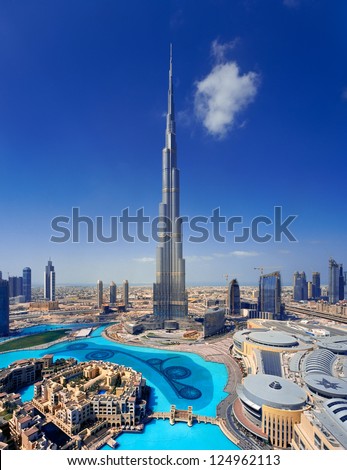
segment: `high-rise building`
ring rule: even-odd
[[[124,280],[123,283],[123,299],[125,307],[125,309],[127,309],[129,302],[129,284],[127,280]]]
[[[113,280],[110,284],[110,304],[116,304],[117,296],[117,287]]]
[[[55,271],[52,271],[50,274],[50,301],[55,301],[56,299],[56,275]]]
[[[9,335],[9,284],[7,280],[0,279],[0,337]]]
[[[332,258],[330,258],[329,261],[329,286],[328,291],[329,299],[329,303],[334,304],[338,302],[339,298],[339,277],[340,271],[339,266],[336,261]]]
[[[339,266],[339,300],[344,300],[345,296],[344,295],[344,286],[345,282],[343,269],[343,265],[341,263]]]
[[[44,297],[46,300],[55,301],[55,282],[56,280],[54,267],[51,260],[49,259],[47,266],[45,267],[44,278]]]
[[[295,272],[294,275],[294,284],[293,288],[294,292],[294,301],[300,301],[307,300],[308,298],[308,288],[307,283],[306,276],[305,272]]]
[[[23,294],[25,298],[25,302],[30,302],[31,300],[31,268],[29,267],[25,267],[23,270]]]
[[[8,280],[9,288],[9,296],[10,298],[19,296],[23,295],[23,278],[21,277],[14,276],[10,276]]]
[[[157,248],[156,261],[156,282],[153,287],[153,311],[156,318],[161,320],[172,319],[181,319],[188,316],[188,303],[185,285],[185,262],[182,251],[182,223],[179,208],[180,192],[179,171],[177,167],[176,128],[174,110],[172,69],[172,49],[170,55],[168,102],[168,109],[166,123],[166,140],[162,155],[162,201],[159,207],[159,215],[164,226],[160,234],[161,240]]]
[[[103,304],[103,282],[100,280],[98,280],[97,283],[97,304],[98,308],[101,308]]]
[[[314,298],[313,289],[313,284],[310,280],[309,282],[308,280],[307,285],[308,299],[312,299]]]
[[[345,271],[344,274],[344,298],[347,299],[347,271]]]
[[[2,280],[2,271],[0,271],[0,280]]]
[[[260,276],[259,286],[258,309],[259,314],[270,314],[269,317],[275,319],[279,320],[283,318],[283,314],[281,300],[281,278],[280,273],[281,272],[277,271],[272,273],[263,275]]]
[[[233,279],[229,284],[228,289],[228,296],[227,301],[228,313],[231,315],[240,315],[240,310],[241,306],[240,301],[240,290],[239,285],[237,281],[237,279]]]
[[[319,299],[321,296],[320,276],[320,273],[318,272],[313,272],[312,275],[312,294],[314,299]]]

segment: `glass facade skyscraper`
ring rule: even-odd
[[[110,304],[116,304],[117,296],[117,288],[116,284],[112,281],[110,284]]]
[[[103,282],[100,280],[98,280],[97,283],[97,304],[98,308],[101,308],[103,304]]]
[[[227,301],[228,313],[231,315],[240,315],[240,290],[239,285],[237,281],[237,279],[233,279],[229,284],[228,289],[228,297]]]
[[[280,320],[283,318],[283,314],[281,300],[281,279],[280,272],[277,271],[272,273],[260,276],[259,286],[258,309],[258,313],[267,313],[271,314],[272,318]]]
[[[0,336],[8,336],[9,332],[9,284],[7,280],[0,279]]]
[[[31,268],[29,267],[25,267],[23,270],[23,294],[25,298],[25,302],[30,302],[31,300]]]
[[[293,289],[294,293],[293,295],[294,301],[306,301],[308,298],[308,286],[305,272],[295,272],[294,275],[294,284]]]
[[[125,308],[126,309],[127,309],[129,302],[129,284],[127,280],[124,280],[123,283],[123,297]]]
[[[174,110],[172,68],[172,53],[170,53],[168,104],[168,109],[166,123],[166,143],[162,155],[162,201],[159,207],[159,214],[161,221],[165,226],[164,231],[160,234],[161,240],[157,248],[156,263],[156,282],[153,287],[153,312],[155,317],[160,320],[173,319],[182,319],[188,316],[188,305],[185,284],[185,261],[182,254],[182,223],[180,218],[179,201],[180,191],[179,172],[177,165],[176,131]]]
[[[321,295],[320,275],[320,273],[318,272],[313,272],[312,275],[312,290],[313,298],[315,299],[319,299]]]
[[[9,286],[9,296],[10,298],[19,296],[23,295],[23,278],[21,277],[14,276],[10,276],[8,280]]]
[[[329,303],[334,304],[338,302],[339,300],[339,277],[340,271],[339,266],[336,261],[332,258],[330,258],[329,261],[329,286],[328,291],[329,299]]]
[[[55,280],[56,282],[54,267],[51,260],[49,260],[47,266],[45,267],[44,278],[44,297],[46,300],[55,301]]]
[[[344,286],[345,282],[343,269],[343,265],[341,263],[339,266],[339,300],[344,300],[345,296],[344,295]]]

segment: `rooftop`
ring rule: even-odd
[[[245,378],[243,383],[238,390],[239,395],[242,400],[248,402],[250,406],[255,405],[255,409],[260,409],[263,405],[267,405],[271,407],[283,409],[289,409],[294,410],[303,408],[306,404],[307,396],[306,392],[300,387],[294,383],[281,377],[273,375],[259,374],[255,375],[249,375]]]

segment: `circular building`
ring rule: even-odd
[[[259,436],[266,436],[274,446],[282,448],[287,448],[291,443],[294,424],[300,422],[301,413],[307,408],[307,395],[305,391],[296,384],[290,381],[274,375],[260,374],[255,375],[250,375],[245,378],[243,384],[239,386],[237,392],[239,398],[235,404],[234,409],[234,413],[239,422],[250,431]]]
[[[347,355],[347,341],[346,336],[332,336],[334,337],[325,338],[318,341],[317,342],[319,348],[326,349],[336,354],[343,355]]]
[[[271,346],[281,348],[289,348],[294,347],[299,345],[298,341],[295,337],[288,334],[278,332],[271,330],[267,331],[257,331],[249,333],[249,338],[251,341],[261,345],[267,346]]]
[[[312,373],[305,375],[305,382],[307,387],[314,393],[326,398],[347,398],[347,382],[339,378],[329,375],[321,373]]]

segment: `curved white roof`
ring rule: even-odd
[[[294,410],[303,408],[306,404],[307,396],[306,392],[296,384],[286,379],[277,376],[264,374],[258,374],[256,375],[248,375],[244,380],[243,384],[239,387],[238,392],[241,399],[251,406],[253,404],[255,409],[259,409],[261,406],[266,405],[276,408],[283,409],[289,409]]]
[[[324,348],[338,354],[347,354],[347,340],[346,336],[339,335],[341,336],[334,336],[327,338],[322,339],[317,342],[317,343],[320,348]]]
[[[283,333],[281,333],[271,330],[264,332],[253,332],[249,334],[249,338],[254,342],[262,344],[271,346],[284,347],[291,347],[296,346],[299,344],[297,339],[293,336]]]
[[[345,431],[347,433],[347,399],[338,399],[334,398],[326,401],[323,406],[328,413]]]
[[[330,375],[319,373],[310,373],[305,376],[305,382],[308,387],[313,391],[323,396],[331,398],[336,397],[347,398],[347,382],[339,378]]]
[[[310,373],[318,373],[330,375],[332,374],[333,365],[335,361],[337,356],[331,351],[327,349],[316,349],[308,355],[305,361],[304,368],[305,372],[309,374]]]

